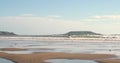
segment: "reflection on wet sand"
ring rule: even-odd
[[[45,62],[56,63],[99,63],[92,60],[85,60],[73,59],[48,59],[50,60],[45,60]]]
[[[103,63],[109,63],[113,62],[114,63],[118,63],[116,62],[120,63],[118,59],[119,59],[120,53],[119,55],[120,49],[119,50],[120,46],[120,42],[71,42],[73,41],[65,42],[66,41],[62,42],[52,42],[46,41],[48,42],[40,41],[20,41],[12,40],[10,41],[6,40],[2,40],[0,43],[0,57],[6,58],[11,60],[15,62],[22,63],[45,63],[44,60],[53,59],[85,59],[83,60],[89,59],[97,61]],[[109,60],[114,60],[110,62]],[[118,57],[115,56],[116,54]]]
[[[112,58],[116,58],[116,56],[115,55],[103,54],[77,54],[63,53],[51,53],[47,52],[49,53],[41,53],[27,54],[14,54],[0,53],[0,57],[1,57],[12,60],[13,61],[19,63],[47,63],[43,61],[46,61],[44,60],[53,59],[81,59],[88,60],[92,60],[99,61],[97,60],[101,61],[105,59]]]

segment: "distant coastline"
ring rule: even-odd
[[[49,37],[54,38],[58,38],[56,39],[63,38],[68,40],[69,39],[77,40],[75,39],[85,39],[86,41],[86,39],[90,40],[88,39],[93,40],[99,39],[102,40],[100,39],[104,40],[102,39],[107,40],[116,40],[120,39],[120,34],[105,34],[97,33],[90,31],[71,31],[66,33],[60,34],[44,35],[20,35],[16,34],[13,32],[4,31],[0,31],[0,37],[40,37],[49,38],[47,37],[51,38]]]
[[[15,36],[18,35],[12,32],[4,31],[0,31],[0,36]]]

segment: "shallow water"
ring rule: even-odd
[[[76,60],[72,59],[74,60],[66,59],[50,59],[52,60],[47,60],[44,62],[56,63],[97,63],[97,62],[90,60]]]
[[[15,63],[13,62],[12,61],[1,58],[0,59],[0,63]]]
[[[42,52],[59,52],[74,53],[82,53],[97,54],[113,54],[120,55],[120,42],[79,42],[75,41],[77,42],[69,41],[70,42],[66,41],[68,42],[62,41],[64,42],[56,41],[57,42],[53,41],[55,42],[45,41],[39,41],[25,40],[27,41],[19,40],[20,41],[12,40],[0,40],[0,48],[7,48],[5,47],[9,48],[11,47],[12,48],[28,48],[28,50],[26,51],[15,51],[12,53],[21,53],[19,52],[23,53],[27,53]],[[48,47],[48,50],[44,50],[36,49],[37,48],[45,48],[47,49]],[[6,51],[10,53],[12,51]]]

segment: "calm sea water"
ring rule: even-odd
[[[83,53],[98,54],[102,54],[100,53],[105,54],[115,54],[120,55],[120,42],[73,42],[71,41],[67,42],[63,41],[65,42],[60,41],[62,42],[58,41],[60,42],[55,41],[57,42],[42,41],[31,41],[33,40],[29,41],[22,41],[18,40],[20,41],[10,40],[0,40],[0,48],[4,48],[8,47],[7,48],[11,47],[12,49],[13,47],[20,48],[29,48],[29,50],[25,51],[18,51],[20,52],[16,51],[12,52],[11,51],[7,51],[5,52],[14,53],[25,53],[40,52],[59,52],[74,53]],[[34,49],[36,48],[46,48],[45,50],[41,49],[43,50]],[[33,49],[30,49],[31,48]]]
[[[15,63],[13,62],[12,61],[1,58],[0,59],[0,63]]]
[[[5,52],[11,54],[30,54],[36,52],[58,52],[73,53],[81,53],[86,54],[84,53],[91,54],[115,54],[119,56],[120,56],[120,42],[75,42],[71,41],[67,42],[63,41],[59,42],[61,41],[57,42],[58,41],[54,42],[56,41],[52,42],[48,41],[35,41],[29,40],[25,41],[21,40],[18,41],[14,40],[0,40],[0,48],[15,48],[13,47],[18,48],[26,48],[29,50],[23,51],[1,51],[0,49],[0,52]],[[52,59],[54,60],[49,60],[49,62],[56,63],[62,63],[60,62],[65,63],[95,63],[97,62],[86,60],[76,60],[60,59]],[[0,63],[14,63],[12,62],[11,61],[0,58]]]
[[[90,60],[75,60],[63,59],[52,59],[50,60],[46,60],[46,62],[55,63],[97,63],[97,62]]]

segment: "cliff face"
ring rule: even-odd
[[[15,33],[11,32],[4,31],[0,31],[0,36],[8,36],[17,35]]]

